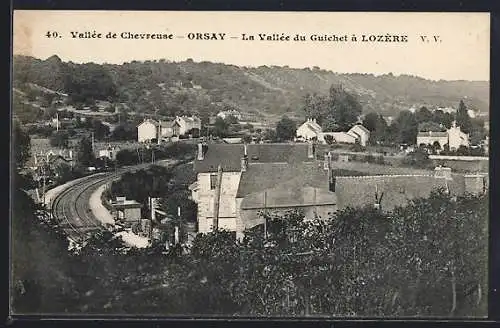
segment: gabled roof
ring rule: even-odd
[[[298,163],[314,160],[308,158],[308,144],[248,144],[247,151],[249,165],[256,163]],[[244,154],[244,144],[208,144],[204,152],[204,159],[200,161],[197,158],[194,162],[194,167],[196,172],[217,172],[217,168],[220,163],[223,171],[229,172],[238,172],[241,168],[241,159]]]
[[[368,134],[370,134],[370,132],[367,128],[360,124],[357,124],[353,126],[349,131],[350,133],[350,131],[354,132],[354,130],[356,127],[360,129],[364,132]]]
[[[319,124],[312,121],[306,121],[300,126],[302,127],[306,127],[313,131],[317,133],[321,133],[322,131],[322,129],[320,125]]]
[[[244,197],[250,194],[272,188],[278,185],[285,183],[290,184],[289,192],[292,193],[291,189],[301,189],[305,186],[328,189],[328,172],[324,170],[322,162],[305,162],[301,163],[288,164],[284,163],[280,164],[274,163],[250,164],[245,172],[242,173],[236,197]]]

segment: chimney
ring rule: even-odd
[[[241,172],[246,172],[248,165],[248,161],[247,146],[248,145],[244,144],[244,154],[242,158],[241,159]]]
[[[308,145],[308,158],[314,158],[314,146],[312,142],[309,142]]]
[[[199,160],[200,161],[204,159],[203,146],[203,144],[202,143],[198,143],[198,147],[197,160]]]

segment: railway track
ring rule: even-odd
[[[94,215],[90,209],[89,202],[90,196],[101,186],[118,178],[124,173],[142,169],[152,165],[148,163],[120,169],[115,172],[109,172],[89,177],[70,186],[65,189],[55,197],[51,205],[51,211],[58,224],[65,232],[70,240],[75,243],[80,244],[87,239],[92,232],[106,229],[99,220]]]

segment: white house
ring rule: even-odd
[[[462,146],[469,147],[470,143],[469,140],[469,135],[461,131],[460,127],[456,126],[456,122],[454,121],[450,129],[445,132],[435,132],[431,131],[425,132],[419,132],[417,135],[417,145],[433,145],[438,144],[442,150],[447,143],[450,149],[451,150],[455,150]]]
[[[448,141],[450,149],[457,149],[461,146],[469,147],[470,144],[469,139],[469,135],[461,131],[460,127],[456,126],[456,122],[453,122],[453,124],[451,128],[447,131],[448,135]]]
[[[298,138],[301,138],[307,140],[311,140],[315,138],[322,143],[326,143],[325,136],[329,135],[333,137],[335,143],[355,143],[358,141],[362,146],[366,146],[368,142],[370,135],[370,131],[360,124],[355,124],[349,131],[345,132],[323,132],[321,127],[316,121],[316,119],[307,119],[297,130],[296,134]]]
[[[150,119],[146,119],[137,126],[138,136],[138,142],[144,142],[149,141],[152,139],[156,139],[158,134],[158,122],[155,121]]]
[[[112,160],[116,160],[116,155],[119,151],[121,149],[115,146],[108,145],[107,147],[100,149],[99,149],[95,152],[98,154],[96,154],[98,158],[102,158],[105,157]]]
[[[138,132],[138,142],[146,142],[155,139],[169,138],[175,135],[179,135],[180,123],[176,121],[157,121],[150,119],[146,119],[141,123],[137,126]]]
[[[226,111],[222,111],[217,114],[217,117],[219,117],[223,119],[225,119],[230,116],[232,116],[236,118],[239,122],[241,119],[241,115],[239,111],[235,110],[228,110]]]
[[[362,125],[360,124],[356,124],[346,133],[354,137],[362,146],[366,146],[369,140],[370,135],[370,131]]]
[[[296,136],[305,140],[311,140],[315,138],[319,140],[321,136],[322,131],[322,127],[316,122],[316,119],[314,119],[308,118],[302,125],[298,127],[296,132]]]
[[[177,125],[173,127],[173,135],[179,136],[180,135],[184,135],[189,131],[193,129],[196,129],[201,130],[201,121],[198,117],[194,116],[190,117],[184,116],[176,117],[173,123]]]

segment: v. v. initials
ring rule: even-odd
[[[427,42],[425,43],[432,42],[438,43],[442,42],[440,38],[440,36],[435,36],[437,35],[430,37],[423,35],[421,35],[420,37],[422,42]]]

